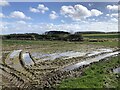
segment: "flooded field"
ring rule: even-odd
[[[14,86],[23,88],[28,87],[30,88],[31,86],[50,87],[56,83],[56,84],[69,75],[66,75],[65,77],[65,73],[69,73],[74,71],[74,69],[81,67],[85,65],[88,65],[94,62],[99,62],[99,61],[108,57],[114,56],[119,54],[120,52],[118,47],[108,47],[101,45],[86,44],[82,43],[74,42],[51,42],[47,41],[49,42],[37,42],[41,44],[30,45],[24,44],[26,45],[14,45],[8,46],[12,48],[8,48],[7,44],[6,47],[3,47],[3,55],[4,57],[1,63],[0,64],[0,69],[3,71],[2,76],[4,83],[2,83],[2,84],[4,88],[7,83],[9,88]],[[60,77],[62,76],[63,73],[64,78]],[[77,75],[75,73],[71,74],[74,76],[74,74]]]
[[[0,15],[0,31],[0,37],[1,41],[0,46],[1,53],[0,58],[0,75],[0,81],[0,90],[2,85],[3,90],[34,90],[58,89],[58,90],[62,88],[68,89],[82,89],[86,88],[91,89],[96,88],[115,89],[119,89],[120,77],[119,70],[120,62],[117,57],[120,57],[120,33],[118,25],[119,20],[118,15],[119,17],[118,7],[120,3],[118,0],[56,0],[40,0],[33,2],[29,0],[24,0],[27,2],[23,2],[20,0],[0,0],[0,7],[4,10],[1,10]],[[59,84],[61,87],[59,88]]]

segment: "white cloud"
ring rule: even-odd
[[[10,4],[5,0],[0,0],[0,6],[8,6]]]
[[[110,14],[106,14],[106,16],[110,16]]]
[[[106,8],[110,10],[114,10],[117,11],[118,9],[118,5],[107,5],[107,7]]]
[[[15,11],[11,13],[10,16],[10,17],[20,19],[31,19],[31,17],[27,17],[23,12],[19,11]]]
[[[52,11],[50,15],[49,14],[50,19],[54,19],[53,20],[58,18],[59,17],[55,11]]]
[[[22,24],[26,24],[26,22],[21,20],[22,21],[18,21],[15,23]]]
[[[74,19],[79,19],[89,17],[91,15],[89,10],[85,7],[81,5],[75,5],[74,7],[72,6],[62,6],[61,9],[61,14],[71,18]]]
[[[111,22],[111,19],[110,21],[106,22],[108,21],[100,22],[92,22],[88,24],[90,25],[85,25],[81,28],[83,28],[90,31],[101,31],[105,32],[118,31],[118,24],[115,22]],[[98,27],[99,27],[99,28],[98,29]]]
[[[118,5],[107,5],[106,7],[107,9],[112,11],[112,13],[106,14],[107,17],[110,17],[112,22],[118,22],[118,12],[115,13],[114,11],[117,11],[118,9]]]
[[[116,22],[118,22],[118,19],[115,18],[111,18],[111,21]]]
[[[115,13],[111,14],[111,18],[112,17],[118,18],[118,13]]]
[[[118,31],[118,23],[117,25],[118,21],[115,19],[111,19],[108,21],[87,21],[83,22],[79,21],[81,22],[78,21],[77,23],[73,23],[67,24],[68,23],[58,24],[59,25],[48,23],[49,24],[45,23],[31,23],[22,21],[8,22],[2,22],[2,25],[0,22],[0,29],[2,28],[4,34],[13,33],[34,33],[32,32],[37,33],[44,33],[46,31],[50,31],[52,30],[59,31],[63,30],[61,31],[66,31],[71,32],[71,31],[75,32],[80,31],[106,31],[104,32]]]
[[[44,14],[47,10],[48,12],[49,8],[44,6],[43,4],[40,4],[36,7],[38,8],[34,8],[30,7],[29,10],[34,13],[43,13]]]
[[[89,3],[88,5],[89,7],[93,6],[93,4]]]
[[[74,20],[79,20],[84,19],[88,17],[94,16],[98,16],[104,13],[102,13],[102,12],[96,9],[88,10],[87,7],[86,7],[82,5],[78,4],[74,6],[62,6],[60,11],[62,12],[60,13],[66,17],[69,17],[73,19]]]
[[[61,14],[74,14],[75,11],[73,6],[62,6],[61,9]]]
[[[111,17],[118,18],[118,13],[113,13],[109,14],[106,14],[106,16]]]
[[[45,11],[49,10],[47,6],[46,8],[43,4],[39,4],[38,7],[38,9],[45,10]]]
[[[112,13],[110,14],[106,14],[107,17],[109,17],[111,22],[118,22],[119,17],[118,19],[118,13]]]
[[[2,13],[0,13],[0,18],[5,18],[5,15]]]
[[[8,23],[6,22],[0,21],[0,32],[2,35],[2,31],[7,30],[8,30],[8,26],[7,28]]]
[[[38,13],[40,11],[38,9],[30,7],[29,10],[34,13]]]
[[[94,16],[98,16],[104,14],[102,12],[96,9],[92,9],[91,11],[91,15]]]

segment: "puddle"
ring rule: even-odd
[[[51,54],[47,54],[35,53],[31,54],[32,56],[32,57],[45,60],[54,60],[58,58],[67,59],[75,57],[83,56],[87,54],[85,53],[79,52],[69,51],[68,52],[56,53]]]
[[[120,52],[111,52],[113,53],[109,53],[97,56],[94,58],[89,59],[78,63],[73,65],[68,66],[61,70],[65,71],[69,71],[80,67],[80,66],[87,65],[93,62],[97,62],[107,57],[109,57],[120,53]]]
[[[10,54],[10,58],[14,58],[19,56],[19,53],[23,50],[15,50]]]
[[[120,73],[120,67],[113,69],[113,72],[116,73]]]
[[[112,52],[114,50],[110,49],[107,49],[103,48],[101,49],[97,49],[103,52]]]
[[[59,54],[61,53],[52,53],[54,54],[49,54],[49,57],[42,59],[45,60],[54,60],[58,58],[61,58],[63,56]]]
[[[92,51],[92,52],[87,54],[87,56],[91,56],[96,55],[102,53],[97,51]]]
[[[103,49],[99,49],[95,51],[93,51],[87,54],[89,56],[97,55],[98,54],[106,52],[112,52],[114,50],[110,49],[106,49],[102,48]]]
[[[22,56],[22,57],[26,66],[27,64],[29,66],[34,64],[33,60],[31,59],[30,54],[26,52],[27,53],[23,53]]]
[[[58,53],[50,54],[50,57],[43,59],[44,60],[54,60],[58,58],[67,59],[75,57],[84,56],[86,54],[84,53],[71,51],[68,52]]]
[[[49,60],[54,60],[58,58],[63,59],[69,59],[75,57],[79,57],[87,55],[87,56],[91,56],[99,54],[105,52],[112,52],[112,49],[107,49],[101,48],[103,49],[97,49],[96,51],[88,52],[84,53],[86,52],[80,52],[70,51],[58,53],[47,54],[39,53],[33,53],[30,55],[36,59]]]
[[[36,53],[31,53],[31,56],[36,59],[40,59],[45,58],[50,56],[50,54],[46,54],[38,53],[34,52]]]

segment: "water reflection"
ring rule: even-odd
[[[61,52],[49,54],[39,53],[35,52],[31,54],[33,58],[34,57],[36,59],[49,60],[54,60],[58,58],[65,59],[69,59],[75,57],[87,56],[85,55],[90,56],[91,56],[99,54],[105,52],[111,52],[114,50],[110,49],[100,48],[102,49],[98,49],[95,51],[90,52],[89,50],[89,52],[85,52],[73,51]]]
[[[14,58],[19,56],[19,53],[23,50],[15,50],[10,54],[10,58]]]
[[[97,56],[95,58],[91,58],[86,60],[73,65],[68,66],[61,70],[65,71],[69,71],[75,69],[84,65],[87,65],[93,62],[97,62],[107,57],[109,57],[113,55],[119,54],[120,52],[112,52],[114,53],[109,53]]]
[[[31,58],[29,53],[27,52],[25,53],[22,54],[22,55],[25,65],[28,65],[29,66],[34,64],[33,60]]]
[[[120,73],[120,67],[113,69],[113,72],[116,73]]]

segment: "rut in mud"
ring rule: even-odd
[[[11,87],[15,86],[16,87],[24,88],[39,87],[37,88],[46,87],[52,87],[57,84],[61,82],[60,81],[66,78],[72,77],[76,77],[81,76],[82,72],[82,68],[84,68],[84,66],[87,66],[95,62],[99,62],[99,61],[112,56],[118,55],[120,52],[115,50],[115,51],[111,49],[98,49],[97,51],[82,53],[84,52],[66,52],[54,54],[46,55],[42,55],[38,58],[44,59],[42,61],[37,63],[37,60],[34,64],[35,59],[34,61],[32,54],[31,57],[29,52],[25,52],[21,50],[14,51],[9,54],[5,60],[5,64],[1,64],[0,68],[3,72],[2,75],[9,80]],[[2,85],[5,87],[7,86]]]

